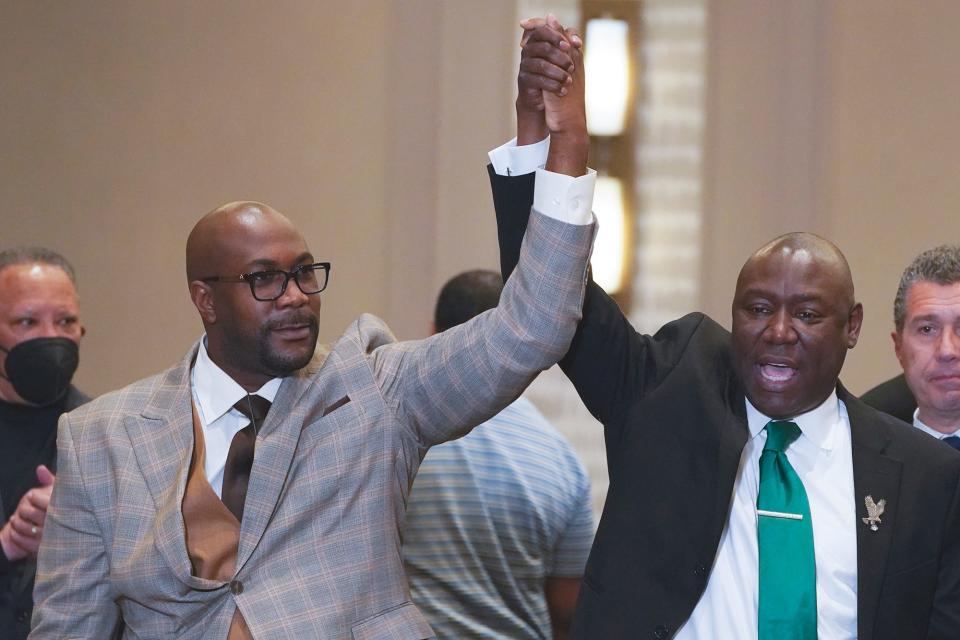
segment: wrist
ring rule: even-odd
[[[554,130],[549,131],[552,140],[556,140],[562,145],[568,145],[580,147],[589,147],[590,139],[585,122],[571,125],[554,127]]]
[[[577,177],[585,175],[589,153],[589,138],[584,131],[583,135],[573,135],[551,132],[551,140],[550,149],[545,170]]]
[[[518,100],[517,109],[517,142],[518,146],[523,146],[533,144],[541,141],[548,137],[550,133],[546,124],[543,111],[532,111],[521,107]]]
[[[9,536],[9,523],[0,530],[0,550],[7,562],[14,562],[22,558],[22,554],[17,553],[18,550],[12,541]]]

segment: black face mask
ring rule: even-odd
[[[0,350],[7,352],[5,367],[6,375],[0,375],[9,380],[15,391],[26,401],[41,406],[53,404],[62,398],[67,392],[73,375],[77,368],[79,360],[77,343],[70,339],[58,337],[41,337],[19,343],[8,350],[0,345]]]

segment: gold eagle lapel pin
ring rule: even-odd
[[[880,499],[876,503],[871,495],[867,495],[864,500],[867,512],[867,517],[862,518],[862,522],[870,526],[871,531],[878,531],[881,518],[885,509],[886,499]]]

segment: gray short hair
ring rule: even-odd
[[[927,281],[942,285],[950,285],[960,282],[960,246],[954,245],[943,245],[921,252],[905,269],[900,280],[894,303],[894,320],[896,329],[899,333],[903,329],[906,317],[906,300],[910,287],[916,282]]]
[[[42,247],[22,246],[0,251],[0,273],[9,266],[38,263],[52,266],[62,269],[67,275],[76,288],[76,277],[74,268],[67,259],[55,251]]]

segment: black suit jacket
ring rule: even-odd
[[[610,488],[584,578],[573,624],[574,638],[669,638],[688,619],[704,591],[730,508],[740,457],[748,437],[744,393],[732,368],[729,333],[704,314],[691,314],[664,326],[654,337],[638,334],[610,298],[591,282],[584,301],[583,318],[567,355],[560,364],[592,414],[604,424]],[[847,407],[852,431],[854,485],[858,503],[857,517],[858,633],[860,639],[960,638],[960,455],[922,433],[868,407],[838,386],[838,395]],[[504,277],[513,269],[532,200],[533,176],[501,177],[491,171]],[[863,499],[868,495],[888,501],[878,532],[859,521],[867,515]]]
[[[880,384],[860,396],[862,401],[880,411],[894,416],[912,425],[914,413],[917,408],[917,403],[906,382],[905,375],[901,374]]]

